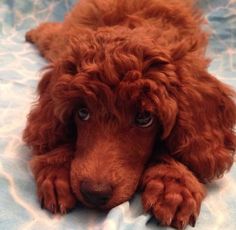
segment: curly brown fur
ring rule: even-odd
[[[232,166],[236,140],[233,128],[236,122],[236,107],[233,101],[234,92],[207,72],[209,61],[205,56],[208,35],[202,29],[204,20],[192,1],[167,0],[82,0],[69,12],[63,23],[45,23],[27,33],[25,38],[36,45],[43,56],[51,62],[38,87],[39,99],[30,113],[24,135],[25,142],[32,147],[34,155],[31,164],[37,182],[38,194],[43,206],[50,211],[64,213],[75,206],[77,199],[89,207],[108,209],[130,199],[138,187],[143,189],[142,198],[144,209],[151,212],[163,225],[170,225],[177,228],[183,228],[188,224],[194,225],[199,212],[201,203],[205,195],[204,183],[219,177]],[[139,115],[152,121],[148,127],[140,127],[137,121]],[[90,115],[84,119],[80,119],[84,112]]]

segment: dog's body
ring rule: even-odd
[[[39,84],[38,91],[40,96],[36,105],[29,115],[28,124],[24,133],[24,139],[28,145],[32,146],[34,155],[31,164],[37,182],[38,194],[43,206],[52,212],[64,213],[75,206],[77,198],[87,206],[108,209],[130,199],[139,185],[143,189],[142,198],[144,209],[151,212],[164,225],[169,225],[183,229],[188,223],[194,225],[200,209],[201,202],[205,195],[203,183],[208,182],[220,176],[232,166],[236,140],[233,128],[236,122],[236,107],[232,99],[233,92],[207,72],[208,61],[204,55],[207,42],[207,35],[202,29],[203,20],[199,11],[194,8],[191,1],[167,0],[81,0],[66,17],[64,23],[45,23],[27,33],[26,39],[36,45],[44,57],[53,62]]]

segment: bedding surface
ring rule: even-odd
[[[138,194],[129,202],[124,203],[106,213],[90,210],[80,205],[66,216],[52,215],[45,210],[41,210],[36,195],[34,180],[28,167],[28,161],[30,157],[30,151],[21,140],[22,131],[25,125],[27,114],[35,98],[35,89],[40,76],[39,72],[46,64],[34,47],[24,41],[24,35],[26,31],[44,21],[60,21],[73,4],[75,0],[0,0],[0,230],[7,230],[26,229],[37,230],[48,229],[53,230],[68,229],[119,230],[134,230],[169,229],[160,226],[147,214],[143,213],[140,198]],[[203,10],[212,30],[212,34],[208,50],[208,54],[213,60],[209,68],[210,72],[236,89],[236,0],[202,0],[198,2]],[[235,163],[232,169],[224,178],[209,185],[207,198],[203,201],[201,212],[195,228],[199,230],[214,229],[236,230],[236,168]]]

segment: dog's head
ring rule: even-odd
[[[99,206],[103,208],[110,208],[130,198],[138,186],[142,173],[153,150],[156,138],[164,139],[170,132],[175,122],[177,111],[176,103],[169,94],[164,84],[170,84],[166,76],[166,71],[173,72],[169,63],[169,55],[161,49],[154,49],[146,44],[137,43],[132,36],[114,34],[104,31],[93,36],[73,41],[73,55],[57,64],[57,80],[53,87],[53,99],[55,103],[56,115],[63,122],[69,119],[73,120],[76,127],[75,154],[71,167],[71,182],[72,188],[78,198],[89,206]],[[158,69],[158,82],[156,74]]]
[[[187,152],[192,146],[192,134],[198,135],[204,122],[209,122],[207,116],[204,111],[200,121],[196,111],[203,103],[203,96],[206,86],[198,80],[199,75],[204,75],[207,61],[197,58],[198,54],[195,49],[198,44],[180,43],[170,46],[164,46],[165,42],[158,44],[152,39],[141,31],[137,31],[134,37],[132,29],[128,32],[117,28],[85,33],[70,40],[71,53],[56,63],[52,69],[42,80],[39,86],[40,95],[47,95],[50,99],[55,127],[57,138],[71,142],[74,147],[74,154],[71,166],[71,183],[72,189],[80,201],[91,207],[110,208],[130,198],[137,188],[144,170],[152,153],[158,154],[156,143],[163,143],[167,151],[174,153],[178,156],[179,152]],[[58,144],[59,140],[52,137],[51,146]],[[213,113],[217,112],[217,107],[211,107],[208,112]],[[197,170],[198,162],[190,167]],[[209,95],[216,93],[209,91],[205,93]],[[180,159],[185,160],[183,153]],[[193,104],[198,108],[192,108]],[[209,168],[209,178],[211,172]],[[52,136],[56,134],[52,132]]]

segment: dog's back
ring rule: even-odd
[[[141,43],[147,39],[160,46],[170,50],[172,46],[178,49],[180,53],[184,53],[184,50],[193,50],[203,57],[208,38],[208,34],[202,28],[204,21],[201,13],[197,8],[192,0],[101,0],[80,0],[72,9],[65,18],[64,23],[43,23],[36,29],[41,32],[33,30],[26,34],[26,40],[36,44],[42,55],[51,61],[59,58],[70,49],[69,42],[75,37],[87,41],[92,38],[88,36],[96,37],[97,32],[105,32],[108,34],[117,36],[126,34],[126,37],[136,37]],[[65,51],[62,54],[61,49]]]
[[[127,27],[135,33],[137,28],[141,27],[155,39],[166,44],[184,41],[184,42],[188,41],[197,44],[196,47],[205,47],[208,35],[202,29],[202,25],[204,21],[201,13],[197,8],[193,0],[138,0],[81,0],[72,10],[67,16],[65,20],[65,25],[67,29],[72,28],[74,32],[84,26],[93,30],[98,30],[109,27],[116,27],[123,26]]]

